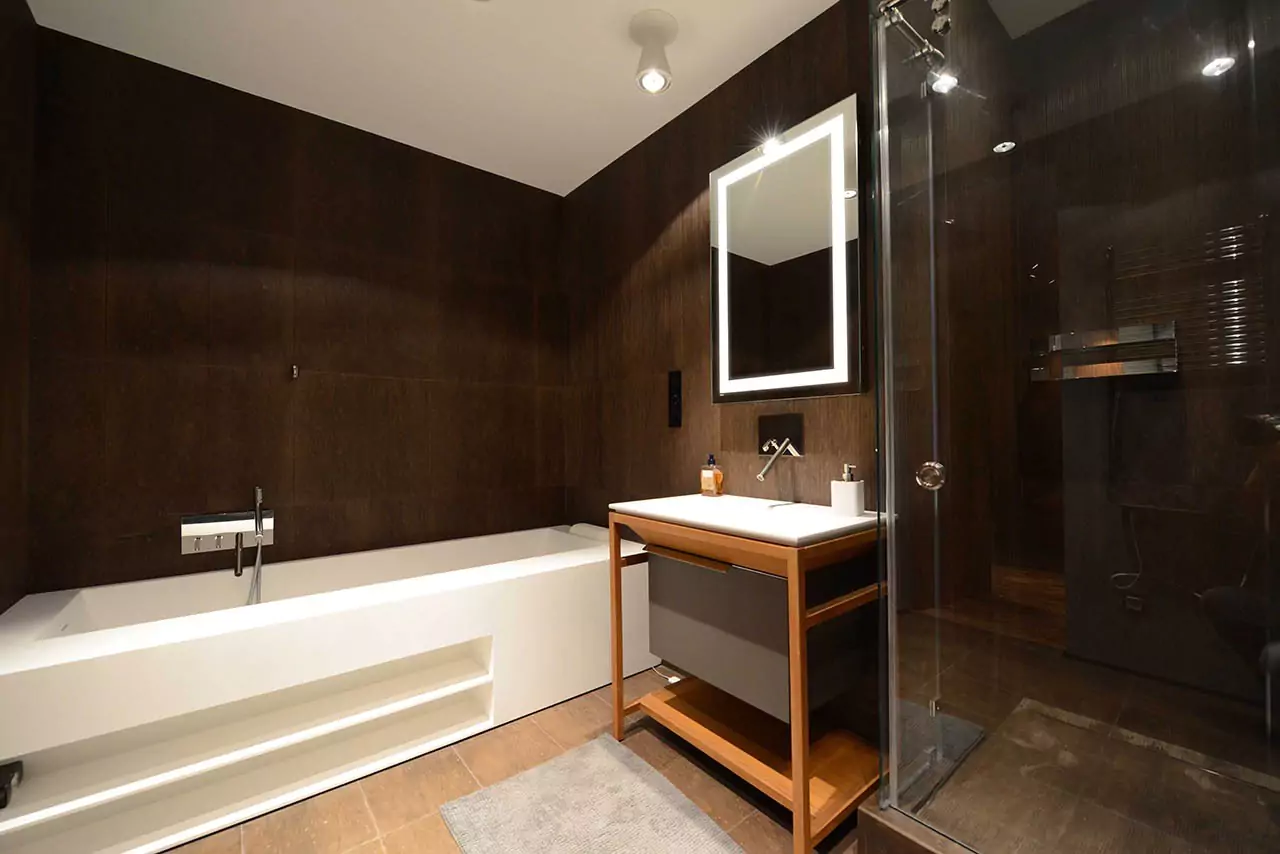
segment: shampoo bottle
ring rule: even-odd
[[[841,480],[831,482],[831,507],[837,514],[848,516],[862,516],[865,510],[865,489],[863,481],[854,479],[856,467],[850,464],[844,464]]]
[[[722,471],[715,463],[714,454],[708,456],[707,464],[701,468],[700,482],[701,494],[705,496],[718,496],[723,494],[723,484],[724,476]]]

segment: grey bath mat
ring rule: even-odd
[[[743,851],[726,833],[650,765],[606,734],[553,760],[503,782],[446,804],[440,811],[463,854],[513,854],[520,851],[541,854],[594,854],[601,851],[622,854],[681,854]]]

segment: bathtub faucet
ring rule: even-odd
[[[263,491],[260,486],[254,488],[254,503],[252,511],[185,516],[181,520],[181,542],[183,555],[234,548],[236,555],[234,572],[236,577],[241,577],[244,571],[243,550],[247,538],[251,537],[256,551],[250,589],[249,605],[260,601],[263,547],[272,545],[274,540],[274,512],[263,508]]]

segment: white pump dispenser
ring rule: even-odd
[[[856,471],[856,466],[845,463],[843,467],[842,480],[835,480],[831,482],[831,506],[836,513],[847,516],[861,516],[865,511],[865,485],[863,481],[854,479]]]

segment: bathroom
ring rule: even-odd
[[[0,502],[0,851],[29,852],[763,851],[1273,851],[1280,847],[1280,623],[1273,537],[1280,258],[1274,233],[1280,129],[1280,3],[1275,0],[674,0],[655,9],[608,0],[162,4],[131,0],[0,0]],[[599,793],[627,785],[629,814]]]

